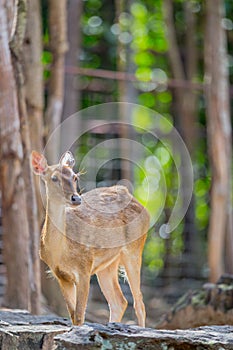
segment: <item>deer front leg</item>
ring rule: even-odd
[[[90,282],[90,274],[85,274],[79,276],[79,280],[76,284],[76,304],[73,324],[79,326],[83,324],[85,319],[85,313],[88,299]]]
[[[75,285],[72,281],[68,281],[64,279],[60,278],[59,277],[58,281],[64,298],[67,306],[67,308],[73,324],[74,324],[74,319],[76,300],[76,296]]]

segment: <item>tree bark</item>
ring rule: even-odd
[[[40,0],[28,0],[28,12],[26,30],[22,55],[23,55],[23,64],[25,80],[25,95],[30,137],[31,149],[42,152],[43,144],[44,125],[43,120],[44,96],[43,68],[41,60],[42,52],[42,39],[41,16]],[[44,215],[44,208],[41,200],[40,183],[40,179],[37,177],[33,177],[36,193],[38,213],[37,213],[39,225],[41,228]]]
[[[129,100],[129,87],[126,80],[120,80],[117,82],[118,96],[118,102],[126,102],[118,104],[120,122],[125,123],[131,124],[131,117],[130,119],[131,111],[130,112],[131,106],[128,105],[127,102],[133,102]],[[133,151],[129,144],[126,146],[125,142],[120,142],[120,152],[119,156],[121,160],[121,178],[132,182],[133,175],[132,170],[132,165],[129,161],[133,158],[132,153]],[[121,42],[118,35],[117,50],[117,71],[127,74],[129,67],[127,63],[130,61],[129,56],[129,49],[125,44]],[[117,22],[121,30],[122,30],[120,22],[120,15],[130,10],[129,1],[115,0],[116,16],[116,24]],[[122,124],[120,131],[121,132],[120,137],[125,139],[129,139],[133,138],[132,131],[128,126]]]
[[[66,0],[49,0],[49,28],[50,48],[53,58],[51,68],[51,73],[49,85],[48,103],[45,114],[47,126],[47,141],[56,127],[60,125],[63,107],[64,91],[64,70],[65,54],[67,50],[66,23]],[[47,155],[50,163],[55,163],[58,161],[60,152],[60,137],[54,137],[47,149]]]
[[[20,117],[22,142],[23,146],[24,154],[23,170],[23,174],[25,181],[26,192],[27,210],[27,214],[29,230],[30,235],[28,243],[29,247],[29,257],[30,263],[29,267],[30,289],[30,302],[31,306],[30,311],[34,314],[40,314],[41,290],[40,262],[39,253],[39,227],[38,222],[36,196],[34,180],[32,174],[30,166],[30,162],[31,144],[29,134],[29,129],[26,105],[25,100],[25,94],[23,85],[18,82],[18,96]]]
[[[43,68],[41,60],[42,50],[42,39],[41,16],[40,0],[28,0],[28,11],[26,31],[25,35],[23,51],[24,72],[25,78],[25,94],[27,106],[29,127],[31,138],[30,137],[32,149],[42,152],[43,128],[43,117],[44,99],[43,94],[44,90],[43,75]]]
[[[205,67],[206,97],[207,105],[207,121],[208,141],[212,172],[212,183],[210,204],[211,208],[210,220],[208,234],[208,258],[210,273],[209,279],[214,282],[217,280],[224,270],[224,242],[228,242],[227,247],[228,253],[230,249],[231,264],[229,264],[232,273],[233,265],[233,242],[232,237],[233,235],[232,228],[226,224],[232,222],[231,203],[231,171],[232,149],[229,96],[229,82],[226,46],[226,35],[221,23],[224,15],[224,2],[221,0],[216,0],[214,7],[211,0],[206,0],[206,10]]]
[[[49,21],[50,47],[53,57],[49,89],[49,96],[48,103],[45,115],[48,133],[47,140],[55,128],[65,119],[77,111],[79,100],[78,92],[75,87],[74,81],[75,77],[71,74],[65,74],[65,65],[76,66],[77,62],[80,42],[80,24],[82,9],[82,0],[72,0],[68,1],[64,0],[59,1],[55,0],[49,0]],[[42,262],[42,290],[51,308],[60,315],[67,315],[67,309],[62,295],[56,280],[49,278],[46,272],[46,265]],[[53,140],[46,149],[48,157],[50,163],[55,163],[60,159],[60,154],[66,150],[67,138],[75,141],[75,136],[79,126],[79,120],[72,119],[67,125],[65,131],[61,128],[61,140],[58,136],[53,138]],[[67,38],[69,43],[69,50],[68,50]],[[68,13],[67,13],[66,4],[68,7]],[[67,36],[67,28],[68,30],[68,39]]]
[[[69,0],[67,6],[68,6],[67,13],[67,22],[68,38],[69,48],[66,54],[65,59],[65,67],[76,67],[79,63],[80,48],[82,35],[81,34],[81,19],[83,2],[80,0]],[[64,104],[62,120],[64,120],[72,115],[77,112],[80,108],[80,97],[81,91],[79,85],[79,76],[65,71],[65,80],[64,84],[65,88],[64,93]],[[61,153],[65,152],[67,147],[67,133],[69,136],[69,140],[76,141],[78,130],[80,130],[80,119],[78,116],[74,118],[70,118],[65,130],[61,129]]]
[[[8,33],[9,42],[11,41],[14,35],[16,29],[17,17],[18,0],[10,0],[5,2],[6,13],[7,17]]]
[[[36,314],[40,313],[40,299],[41,295],[40,278],[39,240],[39,228],[37,216],[37,207],[34,183],[30,166],[31,140],[30,141],[29,124],[26,102],[25,85],[23,66],[23,45],[25,37],[26,26],[26,22],[29,15],[27,11],[27,0],[18,0],[18,6],[17,19],[15,32],[11,42],[11,48],[13,55],[13,64],[15,72],[20,120],[20,128],[24,155],[23,166],[23,174],[25,182],[27,207],[27,215],[29,231],[30,236],[28,241],[29,251],[29,270],[30,310]]]
[[[28,245],[29,239],[29,232],[27,220],[27,212],[25,186],[23,175],[23,150],[22,141],[20,133],[20,122],[18,105],[16,84],[13,69],[9,45],[9,37],[7,25],[6,1],[0,0],[0,26],[1,30],[0,41],[0,140],[1,147],[0,156],[0,172],[2,199],[3,223],[3,229],[4,261],[7,271],[7,284],[5,298],[5,304],[10,307],[26,309],[30,309],[29,282],[29,249]]]
[[[25,115],[27,119],[27,128],[25,131],[25,139],[27,139],[26,152],[26,164],[25,164],[29,190],[27,199],[30,204],[28,208],[28,214],[30,226],[31,238],[31,243],[30,247],[32,259],[33,267],[32,271],[34,276],[32,285],[31,296],[32,312],[36,314],[40,314],[41,284],[39,249],[39,231],[42,224],[44,213],[44,208],[41,200],[41,196],[39,179],[32,176],[29,165],[29,156],[32,149],[42,151],[43,141],[43,114],[44,98],[43,69],[41,61],[42,49],[42,38],[41,17],[40,0],[28,0],[28,12],[26,30],[22,55],[25,83],[22,87],[24,96],[22,96],[23,103],[22,108],[22,115]]]

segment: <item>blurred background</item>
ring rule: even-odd
[[[233,273],[232,168],[232,116],[231,111],[233,88],[233,4],[231,0],[208,0],[45,0],[0,0],[0,137],[1,224],[0,229],[0,293],[2,306],[29,309],[32,313],[51,312],[66,316],[66,309],[55,281],[49,277],[38,256],[39,238],[44,216],[38,180],[31,174],[29,160],[31,149],[42,151],[54,130],[71,115],[88,107],[111,102],[129,102],[148,108],[153,112],[129,113],[119,110],[114,116],[109,109],[109,118],[103,117],[103,122],[111,120],[112,124],[95,127],[97,115],[80,114],[63,137],[55,137],[45,150],[49,164],[57,163],[66,144],[65,139],[75,139],[80,130],[85,130],[72,148],[75,154],[78,167],[86,155],[96,146],[98,151],[91,154],[87,174],[82,177],[84,188],[88,189],[88,172],[92,172],[106,155],[106,141],[115,139],[114,158],[105,163],[97,173],[96,186],[109,186],[123,179],[130,181],[133,193],[141,203],[145,204],[146,180],[150,178],[156,189],[156,193],[150,193],[147,205],[152,217],[157,215],[163,201],[163,210],[156,223],[151,227],[143,254],[142,287],[148,315],[148,325],[153,326],[161,315],[187,290],[197,288],[207,281],[216,282],[223,273]],[[179,178],[174,160],[178,156],[178,164],[183,156],[169,151],[152,133],[156,128],[156,111],[169,123],[160,125],[161,129],[174,126],[183,138],[192,160],[194,179],[191,203],[182,222],[168,236],[159,231],[159,227],[168,221],[178,194]],[[86,320],[107,322],[107,306],[93,277]],[[151,169],[151,156],[137,155],[137,166],[125,160],[125,155],[132,157],[132,150],[122,149],[121,138],[135,140],[148,149],[158,160],[160,170]],[[122,287],[130,302],[131,296],[126,283],[122,279]],[[125,320],[136,318],[129,307]],[[122,127],[121,122],[140,126]],[[164,183],[167,191],[164,195]],[[160,177],[163,173],[163,183]]]

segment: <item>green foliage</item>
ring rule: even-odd
[[[42,58],[41,58],[43,66],[44,66],[44,79],[47,80],[50,76],[50,71],[49,66],[52,62],[52,54],[48,51],[44,50],[42,54]]]
[[[135,1],[131,6],[130,10],[132,17],[131,30],[132,38],[132,59],[136,67],[136,76],[139,81],[148,82],[148,87],[139,85],[143,91],[138,95],[138,102],[143,105],[153,109],[171,119],[169,116],[172,100],[172,96],[166,87],[168,67],[168,63],[165,57],[160,56],[166,52],[168,47],[162,11],[162,1],[151,1]],[[161,211],[165,203],[165,208],[171,208],[174,204],[177,193],[177,179],[174,175],[171,182],[171,173],[173,169],[173,156],[161,142],[153,142],[151,136],[149,139],[144,137],[143,141],[150,151],[157,159],[157,163],[154,170],[151,166],[151,156],[148,156],[145,161],[145,167],[143,171],[139,170],[135,172],[135,182],[142,183],[136,187],[134,194],[143,204],[147,199],[147,207],[152,217],[160,217]],[[148,268],[150,272],[157,273],[163,266],[163,262],[165,251],[165,243],[163,238],[158,235],[153,236],[153,233],[147,241],[144,253],[145,264]],[[152,113],[140,110],[138,114],[135,110],[132,121],[143,129],[152,130],[157,127],[164,132],[171,132],[172,124],[170,130],[166,130],[168,123],[164,123],[160,118],[160,125],[156,125]],[[174,254],[179,254],[182,248],[181,239],[182,232],[176,230],[171,237]],[[143,186],[146,178],[151,182],[150,192],[148,196],[146,186]],[[154,82],[150,89],[151,79]],[[165,217],[159,219],[164,221]]]
[[[83,5],[84,5],[81,24],[82,24],[82,48],[81,63],[83,67],[94,68],[99,68],[112,69],[116,67],[116,37],[111,29],[112,24],[114,20],[114,14],[112,10],[113,1],[86,0]],[[103,50],[105,53],[103,56]]]
[[[147,243],[144,250],[143,256],[145,265],[149,271],[150,272],[154,274],[155,272],[160,270],[162,269],[164,264],[163,261],[163,256],[165,252],[165,248],[164,241],[159,237],[150,236],[150,238]]]

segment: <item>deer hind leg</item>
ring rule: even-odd
[[[145,321],[146,315],[145,308],[141,291],[140,286],[140,275],[141,261],[139,262],[138,260],[134,262],[131,260],[130,262],[130,257],[124,261],[124,265],[126,272],[128,281],[132,294],[134,301],[134,307],[135,311],[138,321],[139,326],[144,327],[145,327]]]
[[[119,261],[117,260],[111,264],[103,270],[98,272],[97,276],[100,287],[108,303],[110,311],[110,315],[109,322],[120,322],[123,316],[128,304],[121,290],[118,279],[118,269]]]
[[[146,316],[145,307],[140,287],[140,278],[142,258],[142,251],[144,244],[145,239],[141,240],[141,244],[137,244],[137,240],[129,250],[127,250],[121,257],[121,261],[125,268],[127,276],[128,281],[134,301],[134,307],[135,311],[138,321],[139,326],[145,327],[145,320]]]

